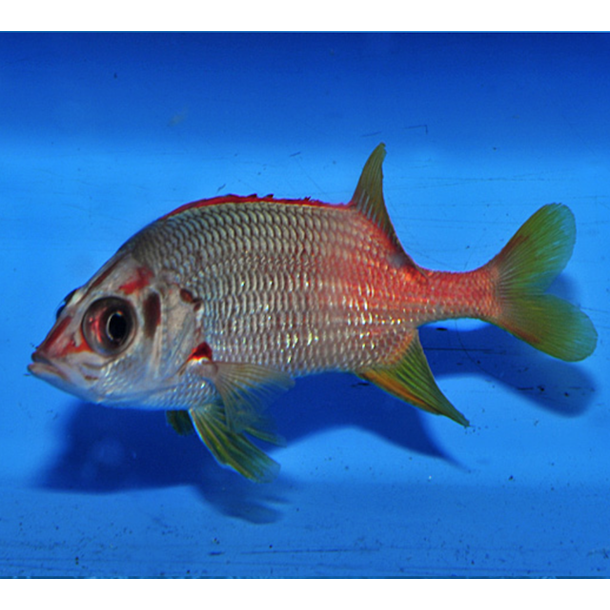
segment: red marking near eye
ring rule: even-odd
[[[118,288],[127,295],[129,295],[148,286],[154,274],[151,270],[146,267],[139,267],[137,270],[137,275]]]
[[[66,316],[53,328],[43,342],[37,348],[36,353],[41,354],[56,358],[63,358],[72,353],[90,351],[89,345],[83,340],[77,344],[74,337],[70,334],[66,334],[68,328],[73,318],[70,316]]]
[[[53,349],[54,345],[62,336],[65,330],[72,320],[72,316],[67,316],[62,320],[61,320],[49,334],[43,343],[37,348],[39,349],[43,348],[46,350]]]
[[[188,360],[199,360],[203,359],[211,361],[212,359],[212,350],[210,346],[205,342],[203,342],[192,351],[190,355]]]

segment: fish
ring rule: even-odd
[[[555,203],[542,206],[521,227],[494,258],[477,269],[462,273],[431,270],[418,265],[401,245],[384,203],[382,166],[386,153],[383,142],[375,148],[364,166],[352,199],[346,204],[330,204],[308,197],[300,199],[229,195],[195,201],[182,206],[156,220],[131,237],[86,284],[69,293],[58,310],[53,327],[32,355],[29,373],[88,402],[117,407],[165,410],[168,423],[180,434],[196,433],[219,463],[256,482],[272,481],[280,467],[256,442],[283,443],[267,410],[270,403],[292,387],[297,377],[329,371],[352,373],[403,401],[430,413],[443,415],[466,427],[469,423],[439,389],[420,343],[418,327],[438,320],[473,318],[494,324],[545,353],[565,361],[580,361],[594,352],[598,335],[589,317],[576,306],[546,291],[571,258],[576,236],[575,217],[567,206]]]

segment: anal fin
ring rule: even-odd
[[[420,342],[417,331],[411,340],[407,349],[399,361],[393,365],[373,367],[356,373],[362,378],[370,381],[391,394],[409,403],[432,413],[444,415],[465,426],[469,425],[468,421],[449,401],[442,393],[435,381],[427,361]]]

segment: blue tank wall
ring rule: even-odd
[[[607,236],[610,205],[608,35],[0,34],[0,132],[0,223],[2,306],[0,353],[4,393],[0,418],[0,576],[610,576],[607,505],[609,501],[608,290]],[[546,202],[567,203],[577,216],[578,236],[573,259],[552,290],[580,304],[596,324],[600,337],[596,353],[580,365],[553,361],[495,328],[472,322],[441,323],[422,330],[422,341],[441,389],[471,421],[470,429],[416,410],[345,374],[303,379],[272,408],[288,446],[270,450],[283,467],[277,482],[259,487],[218,466],[197,439],[177,437],[159,412],[114,410],[82,403],[25,373],[32,349],[43,339],[65,294],[88,279],[139,227],[187,201],[229,193],[312,197],[336,203],[350,199],[364,161],[380,140],[386,142],[385,191],[390,215],[407,252],[423,266],[458,271],[472,269],[493,256],[527,217]]]

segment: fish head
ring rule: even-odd
[[[57,312],[57,319],[47,336],[32,355],[32,362],[28,368],[31,373],[59,388],[87,401],[117,406],[138,406],[150,408],[165,408],[180,381],[180,369],[195,346],[201,342],[198,332],[201,302],[184,296],[185,292],[165,272],[157,273],[137,260],[132,254],[118,252],[88,283],[70,293]]]

